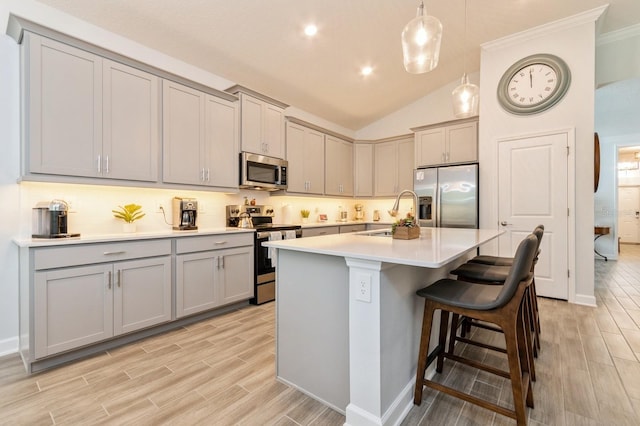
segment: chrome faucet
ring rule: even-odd
[[[416,193],[411,190],[404,190],[399,193],[391,210],[387,211],[392,217],[396,217],[398,213],[400,200],[404,193],[410,193],[413,197],[413,212],[414,218],[417,214],[418,198]],[[416,219],[417,221],[417,216]]]

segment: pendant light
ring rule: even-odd
[[[466,51],[463,51],[463,74],[460,85],[453,90],[452,95],[453,107],[455,118],[463,118],[473,116],[478,114],[478,106],[479,90],[478,86],[470,83],[466,71]],[[465,28],[463,49],[466,49],[467,29],[467,0],[465,0]]]
[[[403,30],[401,36],[403,52],[404,66],[407,72],[417,74],[428,72],[434,69],[438,63],[440,47],[442,35],[442,25],[438,19],[432,16],[426,15],[422,0],[417,10],[417,16],[408,23]]]

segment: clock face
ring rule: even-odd
[[[521,69],[510,79],[508,86],[509,95],[513,103],[523,106],[529,106],[538,104],[549,98],[556,88],[558,83],[557,75],[554,69],[547,64],[536,63]]]
[[[519,115],[523,115],[539,113],[555,105],[566,93],[570,84],[570,70],[564,61],[556,56],[547,54],[537,54],[522,59],[513,64],[503,75],[498,86],[498,100],[501,106],[508,112]]]

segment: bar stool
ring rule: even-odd
[[[471,263],[477,263],[498,266],[511,266],[514,258],[508,257],[504,257],[485,255],[479,255],[468,261]],[[535,275],[534,277],[533,286],[532,286],[534,309],[536,315],[537,333],[540,334],[540,326],[538,310],[537,295],[535,285]],[[544,224],[540,224],[534,229],[533,233],[539,238],[538,249],[544,233]]]
[[[507,278],[502,286],[479,285],[459,280],[442,279],[431,285],[417,291],[417,295],[425,298],[425,304],[414,397],[414,404],[421,405],[423,386],[429,387],[517,420],[518,425],[526,425],[526,406],[533,408],[534,404],[529,369],[528,351],[526,350],[525,333],[526,322],[523,311],[523,299],[526,287],[532,282],[531,266],[537,250],[537,238],[533,235],[529,235],[519,245]],[[442,373],[444,357],[510,379],[512,386],[514,409],[510,409],[425,378],[433,316],[437,309],[441,309],[441,319],[437,357],[436,372]],[[446,349],[447,328],[449,313],[485,321],[496,325],[504,332],[509,369],[508,373],[488,365],[456,355]]]
[[[513,264],[513,258],[506,257],[486,256],[477,256],[449,273],[453,275],[457,275],[458,279],[479,284],[487,284],[502,285],[509,273],[509,266]],[[539,225],[534,229],[533,234],[537,237],[538,243],[536,250],[536,256],[532,264],[532,270],[533,278],[532,283],[527,290],[527,303],[526,310],[530,319],[532,349],[533,354],[536,358],[540,347],[540,324],[537,300],[537,295],[535,287],[535,267],[540,252],[539,248],[544,234],[544,225]],[[494,328],[488,327],[465,320],[462,326],[461,337],[457,340],[475,344],[474,342],[464,338],[466,334],[472,325],[490,329]]]

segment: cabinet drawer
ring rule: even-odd
[[[355,225],[341,225],[340,228],[340,232],[341,234],[346,233],[358,232],[367,230],[366,229],[366,225],[364,224],[359,224]]]
[[[131,259],[167,255],[171,254],[171,239],[161,239],[163,240],[140,241],[94,244],[84,244],[71,246],[39,248],[35,249],[33,254],[34,262],[34,269],[39,270],[89,264],[108,262]]]
[[[227,233],[223,234],[206,236],[186,237],[176,239],[176,254],[211,250],[214,249],[220,249],[243,246],[253,245],[254,237],[253,233]]]
[[[305,228],[302,231],[302,237],[322,236],[323,235],[340,234],[340,226],[325,226],[327,227]]]

